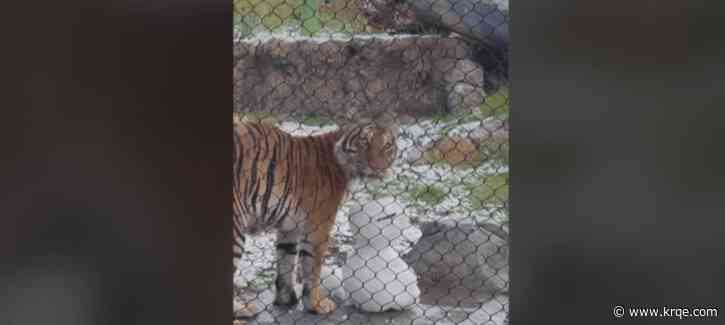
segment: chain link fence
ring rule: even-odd
[[[322,273],[322,288],[338,305],[330,314],[309,314],[302,304],[284,307],[273,304],[279,259],[275,256],[277,234],[273,230],[246,237],[242,255],[235,263],[234,286],[235,324],[508,324],[509,164],[508,0],[234,0],[234,123],[253,120],[272,125],[294,136],[318,135],[384,112],[394,115],[399,126],[396,142],[398,150],[390,174],[381,180],[361,180],[350,185],[350,192],[338,211]]]

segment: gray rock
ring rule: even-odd
[[[469,138],[479,143],[492,139],[498,139],[504,141],[508,141],[509,131],[508,121],[502,120],[497,120],[493,119],[484,122],[480,127],[473,130],[469,133]]]
[[[507,293],[509,284],[508,265],[508,235],[500,226],[493,224],[458,224],[454,221],[447,220],[430,222],[422,225],[422,237],[409,253],[402,258],[416,270],[422,288],[428,288],[422,294],[421,299],[424,303],[444,305],[460,305],[475,304],[500,294]]]

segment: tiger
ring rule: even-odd
[[[275,281],[275,293],[274,304],[280,306],[296,306],[300,299],[294,288],[298,274],[297,264],[301,264],[302,284],[302,299],[305,310],[318,314],[328,314],[336,309],[336,304],[331,298],[322,296],[320,285],[321,271],[337,212],[347,195],[349,186],[352,181],[383,178],[389,174],[397,153],[396,137],[398,132],[397,123],[383,123],[373,120],[347,124],[337,130],[314,136],[293,136],[269,124],[246,121],[234,124],[233,191],[234,267],[235,274],[244,249],[245,235],[253,235],[265,231],[273,230],[277,232],[275,259],[277,274]],[[253,304],[249,304],[234,313],[237,318],[251,317],[255,313]]]

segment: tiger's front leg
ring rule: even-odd
[[[300,231],[287,231],[279,230],[277,234],[276,249],[276,258],[277,274],[275,282],[275,289],[276,289],[274,305],[293,306],[297,304],[299,300],[295,289],[299,251],[298,243],[300,235]]]
[[[311,235],[307,237],[307,241],[303,242],[303,250],[299,253],[301,254],[303,271],[304,276],[302,297],[305,309],[311,312],[319,314],[327,314],[333,312],[336,308],[336,303],[329,297],[323,297],[321,293],[320,284],[321,271],[325,256],[328,250],[329,239],[331,228],[334,223],[334,218],[331,223],[324,223],[311,230]]]

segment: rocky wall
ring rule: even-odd
[[[464,42],[458,39],[434,36],[403,35],[395,36],[382,35],[348,38],[286,38],[273,36],[239,40],[235,43],[234,56],[234,110],[241,113],[254,112],[270,113],[279,116],[299,116],[310,113],[336,119],[357,118],[386,111],[419,118],[456,111],[477,109],[484,100],[483,85],[483,71],[478,64],[470,60],[471,51]]]

